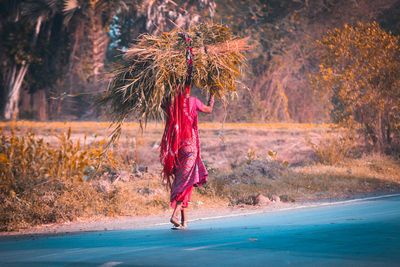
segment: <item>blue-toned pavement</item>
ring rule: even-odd
[[[58,236],[37,237],[32,239],[0,240],[0,266],[174,266],[282,266],[286,265],[305,266],[400,266],[400,196],[391,196],[327,206],[273,212],[239,217],[192,222],[187,230],[174,231],[167,226],[160,226],[143,229],[116,231],[80,233]]]

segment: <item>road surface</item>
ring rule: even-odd
[[[188,230],[172,231],[168,225],[160,225],[142,229],[82,233],[52,236],[0,241],[0,266],[174,266],[280,266],[284,265],[303,266],[400,266],[400,195],[392,195],[364,200],[345,202],[333,205],[270,212],[266,213],[191,222]]]

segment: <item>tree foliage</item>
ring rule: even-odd
[[[221,120],[224,116],[231,121],[273,121],[322,122],[328,120],[308,83],[307,73],[314,72],[319,65],[314,58],[313,41],[320,38],[327,29],[353,23],[359,20],[365,22],[375,18],[386,29],[399,32],[398,14],[400,9],[399,1],[387,0],[376,1],[372,0],[357,1],[337,0],[145,0],[0,0],[0,101],[0,110],[4,107],[13,89],[20,98],[15,98],[13,103],[19,103],[21,118],[68,120],[73,119],[101,118],[108,111],[94,109],[91,105],[106,88],[108,75],[122,50],[130,46],[143,33],[156,35],[178,28],[186,28],[204,22],[222,23],[230,27],[236,35],[249,38],[256,46],[247,56],[249,68],[242,80],[250,90],[243,89],[238,92],[238,100],[225,107],[230,113],[224,113],[222,105],[217,105],[212,119]],[[47,116],[39,118],[38,105]]]
[[[363,24],[359,22],[354,26],[345,24],[342,28],[336,28],[326,33],[316,44],[318,55],[320,61],[319,72],[310,75],[313,86],[317,89],[321,97],[328,100],[330,110],[335,121],[348,127],[360,127],[365,135],[379,151],[391,149],[394,140],[398,142],[400,130],[400,54],[399,37],[385,31],[375,22]]]

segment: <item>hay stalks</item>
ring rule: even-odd
[[[145,34],[139,37],[136,44],[124,51],[124,57],[116,67],[107,92],[99,104],[111,104],[111,116],[114,123],[114,130],[112,135],[111,142],[115,141],[120,136],[122,123],[131,114],[143,124],[150,118],[160,118],[162,113],[161,104],[166,98],[174,99],[178,91],[182,89],[187,74],[186,59],[186,43],[179,35],[179,29],[157,36]],[[224,100],[226,95],[236,91],[236,86],[239,81],[240,71],[245,62],[244,51],[250,49],[247,38],[240,39],[234,36],[229,28],[222,25],[202,24],[187,30],[192,40],[192,45],[194,56],[194,64],[192,84],[198,86],[208,94],[212,94]]]

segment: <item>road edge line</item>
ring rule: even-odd
[[[292,207],[284,208],[273,210],[267,210],[269,211],[263,210],[243,213],[224,215],[218,216],[214,216],[189,220],[187,221],[189,222],[193,222],[207,220],[211,220],[227,218],[244,216],[260,214],[267,213],[285,211],[291,210],[295,210],[307,208],[311,208],[329,206],[342,205],[357,202],[361,202],[378,199],[393,197],[400,196],[400,192],[396,194],[385,195],[379,196],[369,197],[353,199],[339,201],[314,204],[307,205],[303,205]],[[152,226],[157,226],[168,225],[171,223],[157,223],[159,224],[155,224]]]

